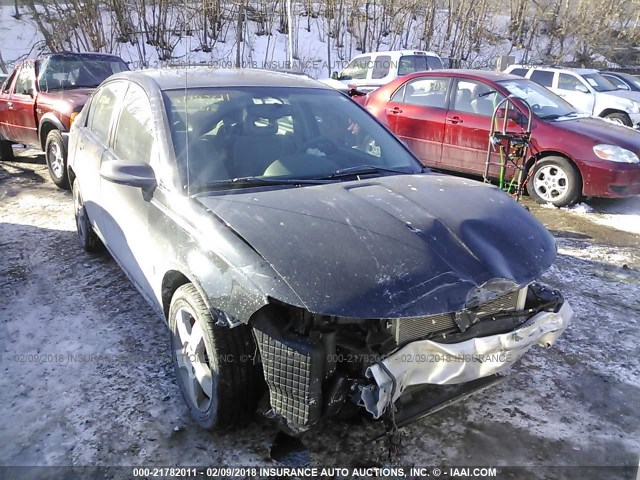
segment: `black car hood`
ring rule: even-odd
[[[316,186],[284,187],[235,191],[209,196],[202,196],[197,199],[220,218],[259,253],[297,294],[306,309],[314,313],[358,318],[387,318],[417,316],[456,310],[472,305],[474,297],[489,299],[532,281],[551,265],[556,255],[555,243],[548,231],[521,206],[497,189],[473,181],[451,177],[427,174],[421,175],[401,175]],[[278,292],[264,292],[276,299]]]
[[[561,120],[553,122],[554,126],[571,132],[587,136],[596,144],[598,143],[618,145],[635,152],[640,151],[640,136],[637,131],[630,128],[612,123],[599,118],[579,118],[581,119]]]

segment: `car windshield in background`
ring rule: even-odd
[[[113,74],[128,70],[126,64],[119,58],[107,56],[102,57],[58,56],[53,55],[38,62],[37,67],[39,74],[39,83],[41,91],[47,91],[77,88],[94,88],[101,84],[104,80]]]
[[[532,81],[523,79],[501,80],[498,83],[508,90],[510,94],[515,96],[527,102],[536,116],[540,118],[547,119],[557,118],[576,113],[575,109],[567,102],[544,87]]]
[[[599,74],[593,73],[595,74],[586,74],[582,76],[589,84],[592,88],[598,92],[612,91],[617,90],[617,87],[610,81],[603,76]]]
[[[164,92],[167,113],[177,160],[190,192],[196,192],[226,185],[247,186],[297,181],[342,179],[364,174],[420,173],[422,168],[412,155],[385,129],[351,100],[338,92],[318,89],[263,87],[242,87],[238,88],[208,88],[169,90]]]

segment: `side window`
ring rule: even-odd
[[[552,87],[554,72],[538,70],[532,72],[530,79],[543,86],[548,87]]]
[[[529,69],[521,68],[514,68],[513,70],[508,73],[511,74],[516,75],[518,76],[525,77],[528,70]]]
[[[90,110],[88,114],[87,126],[104,144],[108,144],[109,140],[109,133],[115,106],[117,101],[118,97],[122,95],[124,91],[124,84],[121,82],[114,82],[106,85],[96,92],[91,101]]]
[[[617,89],[621,89],[630,90],[630,86],[623,80],[617,77],[605,74],[602,74],[605,78],[615,85]]]
[[[486,116],[493,116],[494,109],[505,97],[491,86],[484,83],[475,81],[462,80],[458,82],[454,98],[454,110]]]
[[[394,102],[403,103],[404,101],[405,89],[405,85],[404,85],[394,93],[390,100],[390,101]]]
[[[35,73],[34,69],[33,64],[29,63],[25,63],[20,70],[16,83],[15,92],[16,94],[27,95],[29,91],[34,89],[35,85]]]
[[[427,65],[430,70],[437,69],[443,69],[444,67],[442,62],[440,58],[435,56],[430,55],[426,55]]]
[[[10,92],[11,86],[15,77],[16,77],[16,71],[14,71],[11,75],[5,82],[3,88],[2,93],[7,94]]]
[[[371,78],[374,79],[381,79],[387,76],[389,72],[391,65],[391,57],[388,55],[378,55],[373,63],[373,70]]]
[[[420,71],[425,71],[429,69],[427,63],[426,56],[422,55],[409,55],[407,56],[402,56],[398,63],[398,76],[401,76]]]
[[[580,89],[584,90],[586,88],[579,79],[571,75],[563,73],[559,73],[558,87],[559,89],[573,91],[579,91]]]
[[[124,99],[115,137],[113,150],[119,158],[124,160],[141,161],[149,163],[151,156],[154,138],[152,124],[152,113],[148,98],[140,86],[131,84]]]
[[[345,68],[342,72],[340,78],[344,80],[358,80],[365,79],[367,75],[368,68],[371,61],[371,57],[367,56],[355,59],[351,62]]]
[[[419,78],[411,81],[406,85],[406,89],[404,97],[404,103],[422,106],[438,108],[446,108],[447,104],[447,92],[449,83],[449,79],[433,77],[435,78]]]

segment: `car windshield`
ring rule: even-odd
[[[546,88],[532,81],[525,79],[511,79],[497,82],[502,86],[508,90],[510,94],[518,98],[527,102],[536,116],[540,118],[552,119],[574,114],[575,110],[573,106]]]
[[[616,75],[621,78],[626,82],[633,85],[637,88],[640,89],[640,79],[632,75],[624,73],[617,73]]]
[[[103,56],[82,57],[78,56],[57,56],[53,55],[37,62],[37,70],[39,74],[39,85],[41,91],[47,91],[77,88],[94,88],[101,84],[104,80],[113,74],[128,70],[127,65],[119,57]]]
[[[613,91],[618,89],[614,84],[599,73],[584,74],[583,77],[589,84],[592,88],[598,92]]]
[[[384,175],[422,172],[422,167],[400,142],[352,100],[337,91],[309,88],[255,87],[233,88],[200,88],[164,91],[165,103],[177,162],[189,193],[230,185],[241,187],[282,183],[317,184],[308,180],[336,181],[360,175]]]

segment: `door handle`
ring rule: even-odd
[[[13,103],[11,102],[7,102],[7,105],[9,110],[13,110]]]
[[[460,117],[456,116],[452,116],[454,117],[448,117],[447,116],[446,121],[452,124],[456,124],[463,123],[463,121]]]
[[[402,113],[402,110],[398,107],[394,107],[390,109],[388,109],[388,112],[394,114],[398,114]]]

